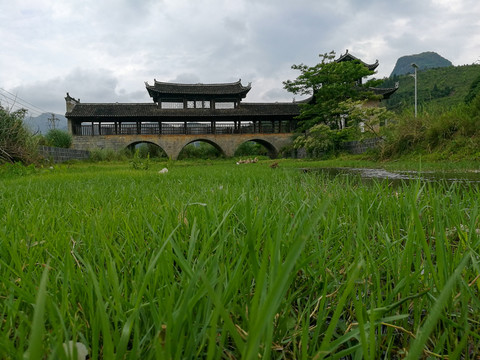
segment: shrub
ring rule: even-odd
[[[132,160],[130,162],[133,169],[138,170],[148,170],[150,166],[150,157],[148,153],[146,157],[147,158],[141,158],[140,154],[140,150],[141,149],[137,148],[134,155]]]
[[[36,140],[26,127],[23,121],[26,111],[22,109],[14,112],[9,111],[0,106],[0,163],[5,162],[9,162],[11,163],[19,161],[27,164],[35,162],[38,160],[37,146]]]
[[[68,148],[71,146],[72,142],[72,135],[67,132],[62,130],[56,129],[52,129],[50,130],[49,130],[45,137],[49,145],[55,147],[64,148]]]
[[[316,157],[323,157],[334,154],[341,149],[341,142],[351,140],[356,132],[355,127],[350,127],[340,130],[332,130],[329,125],[321,124],[317,124],[308,130],[305,134],[297,136],[294,140],[293,145],[295,149],[305,148],[306,152],[311,156]]]

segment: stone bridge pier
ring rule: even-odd
[[[283,147],[290,145],[292,142],[291,133],[260,133],[258,134],[209,134],[155,135],[106,135],[84,136],[73,136],[72,148],[82,150],[89,150],[101,148],[106,149],[111,149],[117,151],[139,143],[151,143],[156,145],[163,149],[169,158],[176,160],[184,147],[192,142],[203,141],[212,145],[222,152],[227,157],[232,157],[240,145],[249,141],[254,141],[264,146],[268,150],[270,158],[275,158]]]

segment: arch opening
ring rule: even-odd
[[[269,151],[270,153],[270,149],[268,148],[263,144],[257,141],[249,140],[239,145],[234,154],[234,156],[240,157],[253,156],[270,156]]]
[[[200,159],[211,159],[225,157],[225,153],[223,149],[219,145],[212,141],[205,139],[196,139],[186,144],[181,150],[178,156],[178,160],[195,158]]]
[[[278,156],[278,150],[270,142],[260,139],[251,139],[251,140],[244,142],[237,148],[235,152],[235,156],[268,156],[273,159]]]
[[[147,156],[150,158],[169,158],[163,148],[156,144],[152,142],[144,141],[136,141],[138,142],[133,142],[126,147],[128,153],[132,156],[138,151],[138,156],[141,158],[147,158]]]

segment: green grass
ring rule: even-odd
[[[133,170],[128,163],[66,165],[28,171],[0,172],[0,358],[67,358],[62,345],[71,340],[85,343],[92,359],[277,358],[368,358],[430,357],[471,358],[480,353],[480,319],[479,188],[473,185],[409,183],[393,188],[383,181],[366,186],[353,177],[328,178],[322,175],[304,174],[296,168],[323,162],[303,161],[281,161],[277,169],[270,168],[271,160],[237,166],[233,160],[216,161],[153,163],[148,171]],[[170,168],[168,174],[157,174],[166,165]]]

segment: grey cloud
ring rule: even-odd
[[[133,102],[131,101],[145,102],[149,102],[148,93],[144,90],[134,90],[118,89],[119,80],[109,71],[104,69],[92,70],[77,68],[64,77],[60,77],[32,83],[14,88],[12,92],[16,94],[23,99],[35,99],[36,104],[43,109],[57,113],[65,113],[65,103],[64,98],[67,92],[72,96],[76,98],[80,98],[81,102]]]
[[[0,15],[0,34],[2,38],[0,85],[8,90],[20,90],[19,96],[47,110],[64,109],[63,98],[66,92],[85,101],[97,102],[104,101],[149,101],[142,83],[151,80],[187,82],[227,82],[242,79],[244,83],[254,82],[247,101],[282,101],[291,99],[291,94],[284,94],[281,82],[299,75],[289,69],[291,65],[301,63],[312,65],[319,61],[318,54],[335,50],[339,55],[347,49],[367,62],[380,61],[379,76],[389,75],[399,56],[432,50],[456,63],[473,63],[480,55],[480,38],[471,34],[480,34],[480,25],[477,18],[480,8],[476,0],[459,0],[451,2],[436,0],[363,1],[343,0],[332,2],[312,0],[240,0],[233,2],[221,0],[172,1],[150,0],[91,0],[59,3],[53,0],[39,0],[28,6],[21,2],[0,0],[2,11]],[[447,7],[459,5],[453,13]]]
[[[284,101],[288,102],[293,101],[294,96],[293,95],[282,88],[275,88],[265,92],[263,98],[264,96],[265,100],[272,101]],[[295,99],[298,100],[300,99]]]
[[[191,73],[180,73],[182,74],[178,74],[175,78],[170,80],[171,82],[180,83],[187,83],[185,84],[192,83],[199,83],[201,82],[199,77],[195,74]]]

